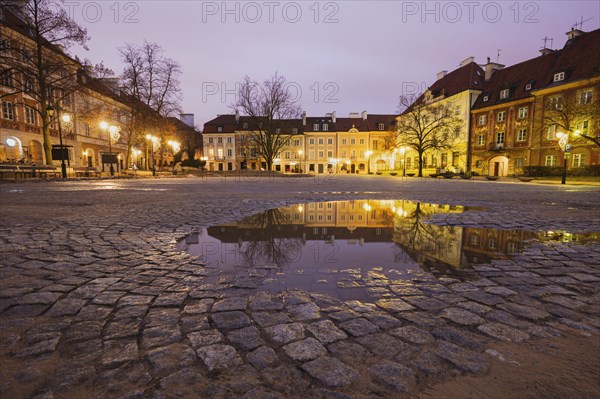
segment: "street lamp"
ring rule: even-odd
[[[65,158],[63,142],[62,137],[62,127],[60,113],[60,109],[58,105],[56,110],[57,114],[59,134],[59,140],[61,151],[61,174],[62,178],[66,179],[67,175],[66,166],[64,158]],[[46,110],[51,119],[54,115],[55,111],[52,106],[48,106]],[[70,123],[70,116],[64,114],[63,119],[66,115]]]
[[[407,176],[406,175],[406,147],[401,147],[400,150],[400,152],[403,157],[402,164],[403,162],[403,177]]]
[[[109,155],[110,165],[109,169],[110,173],[110,176],[114,176],[113,154],[112,153],[112,140],[117,141],[120,135],[119,132],[120,128],[117,126],[110,125],[105,121],[100,121],[100,128],[104,131],[108,131]]]
[[[370,167],[371,163],[370,162],[370,158],[373,153],[371,150],[367,150],[365,153],[365,155],[368,159],[368,174],[372,173],[370,171]]]
[[[559,140],[559,146],[563,152],[563,172],[562,177],[561,184],[566,184],[567,172],[567,164],[571,150],[571,146],[568,142],[569,138],[569,134],[567,133],[557,132],[556,136]]]

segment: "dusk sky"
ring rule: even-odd
[[[419,85],[424,89],[435,81],[437,71],[457,69],[461,60],[471,56],[482,65],[488,57],[498,62],[508,66],[538,55],[545,36],[553,39],[551,48],[563,48],[568,30],[583,19],[583,31],[598,29],[600,20],[600,2],[596,1],[482,1],[462,2],[358,1],[316,2],[312,1],[229,2],[195,1],[80,2],[69,1],[69,5],[77,21],[88,29],[90,50],[72,49],[73,53],[97,63],[101,61],[119,75],[122,71],[117,48],[127,43],[141,44],[145,40],[160,44],[168,57],[178,61],[182,67],[183,113],[194,113],[198,127],[219,114],[230,113],[236,85],[245,75],[262,81],[276,72],[286,77],[298,94],[298,100],[309,115],[318,116],[336,110],[338,116],[347,116],[348,112],[393,113],[397,111],[398,95]]]

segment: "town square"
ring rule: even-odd
[[[599,6],[591,2],[245,2],[120,2],[16,0],[0,4],[0,398],[311,398],[334,399],[405,398],[600,398],[600,51]]]

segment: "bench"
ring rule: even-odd
[[[76,177],[99,177],[101,176],[101,172],[92,167],[73,167],[73,171],[74,171]]]

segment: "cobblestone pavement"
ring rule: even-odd
[[[360,176],[335,176],[324,178],[254,178],[228,177],[0,184],[0,347],[0,398],[37,397],[163,398],[190,397],[223,398],[329,398],[412,397],[428,384],[463,373],[485,374],[491,358],[486,346],[496,341],[519,342],[571,334],[597,335],[600,328],[600,244],[534,243],[512,259],[474,266],[465,279],[458,275],[433,275],[423,271],[402,280],[391,280],[375,275],[363,283],[386,287],[392,293],[370,302],[346,301],[297,289],[273,294],[250,288],[236,288],[228,281],[207,285],[204,278],[216,268],[177,250],[175,240],[201,227],[235,220],[272,207],[311,201],[346,199],[398,199],[483,207],[483,211],[434,215],[433,223],[539,231],[559,229],[574,232],[600,232],[598,187],[545,185],[505,182],[442,181]]]

